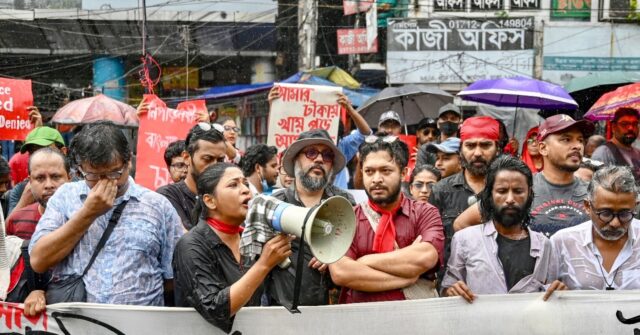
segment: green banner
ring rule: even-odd
[[[591,14],[591,0],[552,0],[551,17],[553,19],[566,20],[570,20],[589,21]]]

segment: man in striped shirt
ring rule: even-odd
[[[6,235],[14,235],[26,240],[30,239],[40,218],[44,212],[49,199],[61,185],[70,180],[69,173],[70,170],[68,162],[60,151],[47,147],[35,151],[30,157],[29,160],[28,168],[31,193],[36,201],[32,204],[22,208],[18,209],[11,213],[6,223]]]

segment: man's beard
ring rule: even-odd
[[[626,133],[619,137],[618,140],[623,144],[628,146],[633,144],[635,141],[637,137],[638,136],[634,133]],[[628,135],[633,135],[631,136],[626,136]]]
[[[605,240],[610,241],[616,241],[623,237],[627,232],[627,228],[626,227],[612,228],[606,229],[597,227],[595,223],[593,223],[593,228],[599,236]]]
[[[509,206],[501,207],[496,205],[492,198],[491,205],[494,210],[492,216],[492,220],[497,223],[505,227],[513,227],[519,225],[523,225],[531,204],[531,196],[527,202],[528,203],[521,206]]]
[[[464,169],[468,171],[475,176],[486,176],[489,167],[495,158],[495,156],[488,162],[483,158],[479,158],[471,162],[467,161],[463,154],[460,155],[461,160],[461,164]],[[475,162],[480,162],[484,164],[480,167],[476,167],[473,163],[477,163]]]
[[[579,163],[574,165],[570,165],[564,162],[567,162],[563,161],[556,164],[551,164],[554,165],[559,169],[563,171],[573,173],[579,169],[580,165]],[[582,161],[583,154],[579,154],[580,161]],[[565,157],[565,160],[568,158],[569,157]]]
[[[391,204],[397,200],[400,194],[401,190],[401,184],[397,183],[391,188],[384,185],[378,185],[371,188],[376,188],[383,189],[388,191],[389,195],[383,198],[375,198],[370,194],[369,190],[365,186],[365,191],[369,199],[374,203],[380,206],[385,206]]]
[[[196,183],[197,183],[199,177],[201,173],[201,172],[196,169],[193,159],[191,159],[191,165],[190,163],[191,171],[191,176]]]
[[[295,163],[294,172],[296,177],[301,183],[303,187],[312,192],[316,192],[322,190],[330,184],[333,174],[333,170],[326,171],[323,165],[319,164],[311,165],[305,172],[302,168],[299,163]],[[311,176],[311,170],[315,168],[319,168],[323,173],[322,177],[317,177]]]

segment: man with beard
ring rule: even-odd
[[[612,122],[613,138],[611,141],[599,147],[593,152],[592,159],[603,162],[608,165],[630,166],[635,177],[636,183],[640,183],[640,150],[634,147],[633,144],[637,138],[639,133],[639,119],[640,115],[637,109],[630,108],[619,108],[616,112]]]
[[[535,231],[543,233],[548,237],[552,235],[560,229],[579,224],[588,218],[582,203],[587,195],[587,184],[576,177],[573,173],[579,169],[582,159],[585,139],[589,137],[594,131],[594,126],[591,122],[584,120],[576,121],[567,115],[559,114],[547,118],[539,127],[538,141],[539,151],[543,158],[544,170],[534,175],[533,190],[535,195],[531,209],[531,217],[530,228]]]
[[[344,168],[345,164],[344,156],[332,141],[327,131],[322,129],[316,129],[301,133],[296,141],[286,150],[282,159],[282,165],[287,174],[295,177],[293,184],[288,188],[273,194],[274,198],[297,206],[310,208],[333,196],[342,196],[355,205],[353,197],[346,191],[331,184],[332,177]],[[307,244],[304,249],[304,258],[310,269],[302,270],[302,281],[299,304],[304,306],[325,305],[329,303],[330,278],[326,271],[327,265],[319,263],[311,253]],[[288,268],[275,267],[271,272],[271,279],[267,284],[267,291],[272,305],[290,306],[293,300],[296,262],[300,248],[299,239],[294,239],[291,244],[292,255],[290,256],[291,264]]]
[[[500,153],[498,142],[500,138],[500,127],[498,121],[485,115],[478,117],[472,117],[465,120],[460,129],[460,158],[462,166],[462,171],[443,179],[433,186],[429,202],[439,210],[445,231],[445,263],[448,259],[451,238],[453,235],[453,221],[472,204],[476,202],[476,194],[480,193],[485,187],[485,175],[490,164]]]
[[[440,137],[439,142],[442,142],[451,137],[455,137],[462,119],[462,114],[459,107],[451,103],[450,103],[443,106],[439,109],[437,122],[437,126],[440,132]]]
[[[453,236],[451,254],[442,284],[443,296],[461,296],[470,303],[476,298],[476,294],[496,294],[540,292],[545,290],[545,285],[551,283],[545,299],[556,289],[565,289],[564,285],[555,279],[553,250],[549,241],[543,234],[528,230],[529,212],[533,199],[533,177],[528,167],[519,159],[504,155],[495,160],[492,164],[487,175],[487,185],[479,195],[483,224],[459,231]]]
[[[6,235],[14,235],[26,240],[30,240],[38,222],[45,211],[48,200],[60,186],[70,180],[69,172],[70,168],[67,159],[60,151],[47,147],[38,150],[31,154],[29,158],[28,170],[29,174],[30,191],[36,202],[32,204],[14,211],[7,220],[6,225]]]
[[[191,129],[185,140],[186,150],[182,154],[184,159],[184,163],[188,165],[186,178],[179,182],[158,188],[156,192],[166,197],[176,210],[181,220],[184,229],[189,230],[198,222],[192,219],[191,215],[196,203],[196,196],[197,192],[196,183],[199,176],[208,166],[225,161],[226,146],[224,138],[221,130],[208,123],[199,123]]]
[[[429,298],[438,296],[435,290],[435,274],[442,263],[442,254],[444,239],[442,224],[437,209],[428,203],[418,202],[404,196],[401,190],[401,183],[407,174],[408,149],[406,145],[394,137],[377,138],[369,137],[359,150],[362,163],[363,180],[368,198],[368,202],[357,206],[355,210],[357,223],[355,236],[350,249],[344,257],[329,266],[332,279],[338,285],[343,287],[340,299],[340,303],[351,303]]]
[[[609,166],[596,171],[588,189],[588,198],[583,201],[591,220],[576,226],[561,230],[551,238],[551,242],[558,256],[559,279],[571,289],[586,290],[625,290],[640,289],[640,243],[638,238],[640,234],[640,221],[634,218],[634,208],[638,203],[638,190],[632,173],[629,167]]]
[[[249,187],[253,197],[262,194],[271,194],[272,188],[277,183],[278,173],[277,148],[273,146],[268,146],[264,144],[257,144],[248,148],[241,160],[240,165],[244,175],[249,182]]]

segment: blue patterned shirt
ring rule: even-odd
[[[129,177],[129,187],[125,194],[117,199],[112,209],[95,220],[70,254],[62,261],[52,268],[52,280],[57,281],[74,274],[81,275],[101,237],[116,206],[126,199],[129,201],[105,246],[98,255],[94,263],[84,278],[87,294],[87,302],[97,303],[163,306],[164,279],[173,279],[173,272],[171,263],[175,245],[183,233],[181,221],[175,210],[166,198],[134,183],[133,179]],[[30,252],[39,239],[64,225],[83,205],[90,190],[84,181],[63,184],[50,199],[45,212],[37,226],[29,247]]]

